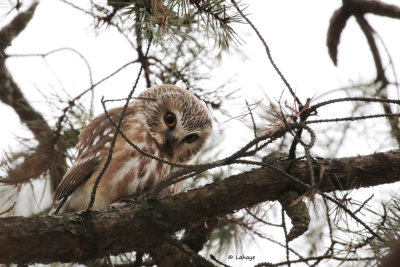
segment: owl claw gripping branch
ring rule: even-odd
[[[205,105],[190,92],[173,85],[162,85],[145,91],[129,104],[121,128],[122,132],[143,151],[171,162],[186,163],[197,155],[211,133],[212,127],[211,119]],[[104,113],[95,118],[82,131],[77,145],[78,153],[77,159],[65,175],[56,190],[51,214],[58,214],[73,211],[83,210],[87,208],[94,183],[106,161],[111,141],[116,130]],[[158,160],[147,157],[130,145],[119,135],[116,141],[112,159],[99,184],[93,209],[98,210],[105,210],[116,200],[121,198],[139,194],[146,188],[154,186],[170,173],[171,166]],[[114,122],[118,122],[123,106],[109,111],[109,115]],[[175,184],[169,189],[175,193],[180,190],[180,184]]]

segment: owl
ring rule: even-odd
[[[142,150],[157,157],[176,163],[186,163],[197,155],[211,133],[212,127],[212,121],[205,105],[190,92],[173,85],[161,85],[147,90],[140,94],[138,98],[129,103],[121,127],[122,132],[135,144]],[[75,162],[67,172],[60,183],[55,192],[53,205],[50,214],[56,214],[87,209],[94,183],[105,163],[107,158],[112,138],[116,131],[104,113],[92,120],[81,132],[77,146],[78,154]],[[162,162],[145,156],[127,143],[125,139],[118,135],[114,148],[112,159],[98,186],[95,200],[92,210],[103,210],[109,208],[110,204],[121,198],[138,195],[159,182],[171,172],[171,165]],[[115,123],[119,120],[123,107],[118,107],[107,112]],[[177,193],[180,189],[180,185],[175,184],[168,189],[172,193]]]

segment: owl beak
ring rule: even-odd
[[[167,135],[167,138],[165,140],[165,145],[166,147],[170,147],[170,146],[178,141],[179,140],[175,137],[171,135]]]

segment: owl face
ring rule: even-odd
[[[165,85],[146,90],[140,97],[151,98],[151,100],[142,100],[144,104],[144,112],[149,132],[161,149],[167,156],[171,160],[177,162],[186,162],[193,158],[200,150],[211,133],[212,127],[211,119],[205,106],[192,94],[188,91],[172,85]]]

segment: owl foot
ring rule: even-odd
[[[137,197],[136,195],[131,195],[133,196],[126,196],[118,198],[116,201],[110,204],[110,209],[116,209],[121,208],[132,202],[136,201]]]
[[[119,202],[115,202],[111,204],[110,205],[110,209],[118,209],[123,207],[128,203]]]

